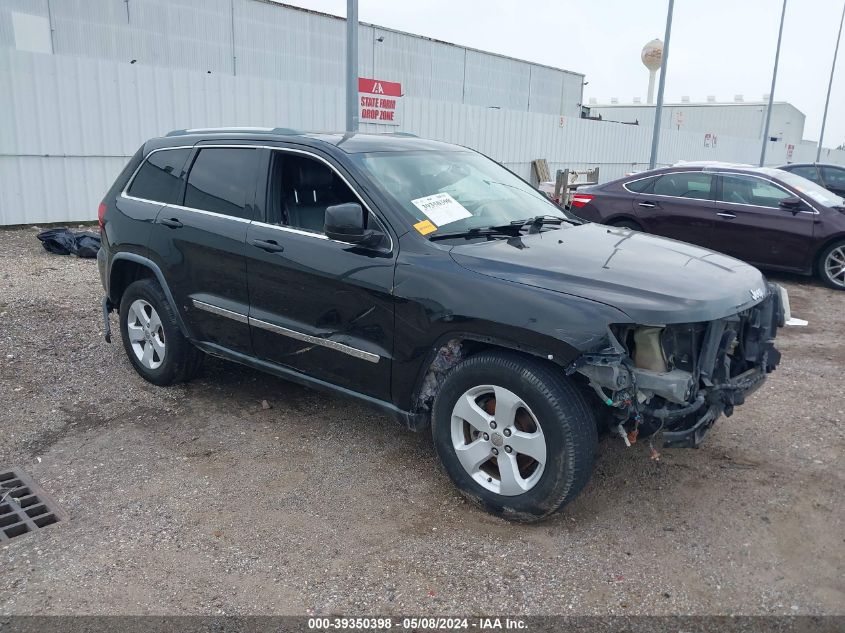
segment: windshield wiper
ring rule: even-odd
[[[432,241],[454,238],[469,238],[493,236],[513,237],[517,236],[521,225],[502,225],[504,226],[476,227],[465,230],[448,233],[440,233],[433,235],[429,238]]]
[[[467,238],[491,236],[517,237],[525,227],[529,227],[529,234],[538,233],[544,224],[561,224],[565,222],[571,222],[571,220],[552,215],[540,215],[529,218],[514,220],[507,224],[482,227],[475,227],[467,230],[433,235],[429,240],[437,240],[462,237]]]

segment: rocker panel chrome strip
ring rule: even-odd
[[[304,342],[328,348],[373,363],[378,363],[380,359],[379,355],[328,339],[312,336],[245,315],[194,299],[193,304],[196,308],[243,323]]]

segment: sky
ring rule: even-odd
[[[646,99],[648,74],[639,57],[644,43],[664,35],[669,0],[359,0],[359,20],[487,51],[493,52],[586,74],[585,103],[593,96],[602,104],[617,96],[620,103],[631,103],[636,95]],[[733,101],[734,95],[743,94],[746,101],[760,100],[770,89],[782,0],[676,0],[674,11],[665,93],[666,102],[679,102],[684,95],[695,101],[705,101],[708,95],[715,95],[718,101]],[[804,138],[818,141],[838,28],[845,0],[788,0],[775,99],[792,103],[806,115]],[[833,148],[845,142],[845,40],[840,46],[823,145]],[[290,4],[341,16],[346,15],[346,0],[282,0]]]

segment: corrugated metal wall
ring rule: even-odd
[[[0,48],[0,85],[13,87],[0,93],[0,220],[0,225],[96,219],[96,207],[117,173],[145,139],[179,128],[228,125],[285,126],[314,130],[343,128],[343,93],[342,88],[223,74],[160,68],[59,55],[28,53]],[[405,100],[401,130],[476,148],[528,178],[531,159],[546,158],[552,169],[600,166],[603,181],[646,167],[652,134],[649,128],[566,117],[561,127],[559,116],[467,105],[409,96]],[[704,133],[667,131],[661,136],[660,163],[669,164],[678,160],[720,160],[755,163],[760,145],[754,140],[719,136],[717,147],[704,147]],[[770,165],[787,161],[785,143],[771,143],[767,154]],[[815,149],[807,145],[794,148],[793,161],[813,160]],[[845,152],[824,150],[823,160],[845,164]],[[368,123],[362,131],[382,132],[385,128]]]
[[[665,104],[660,123],[663,129],[715,133],[719,135],[756,138],[762,138],[765,123],[766,103],[759,103],[691,104]],[[774,102],[770,127],[770,137],[775,137],[785,142],[797,145],[803,137],[805,115],[791,104]],[[654,119],[654,106],[642,105],[619,104],[590,106],[590,115],[595,116],[601,115],[604,120],[634,123],[651,127]]]
[[[173,129],[210,126],[283,126],[312,131],[343,128],[343,20],[253,0],[0,0],[0,87],[0,188],[0,225],[95,219],[98,203],[118,172],[143,141]],[[361,26],[361,74],[401,80],[406,93],[399,130],[476,148],[528,178],[531,159],[546,158],[552,169],[600,166],[603,181],[646,167],[651,137],[650,128],[579,119],[582,76],[371,26]],[[700,159],[754,162],[760,153],[757,141],[719,135],[717,147],[704,147],[704,133],[668,130],[662,137],[660,163]],[[17,51],[10,12],[16,11],[51,19],[50,47],[55,54]],[[770,164],[786,163],[786,145],[772,142],[767,154]],[[799,144],[792,160],[812,160],[814,148]],[[845,152],[825,152],[823,160],[845,164]],[[384,127],[366,123],[361,131],[384,132]],[[560,103],[569,104],[560,125]]]

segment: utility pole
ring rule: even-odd
[[[346,132],[351,133],[357,132],[359,119],[358,112],[358,0],[347,0],[346,63]]]
[[[845,3],[843,6],[843,14],[840,23],[839,32],[837,38],[833,60],[824,111],[820,136],[817,149],[816,162],[819,162],[821,153],[827,116],[834,74],[839,47],[843,26],[843,22],[845,22]]]
[[[759,166],[763,167],[764,165],[769,137],[770,124],[773,104],[780,52],[787,0],[783,0],[782,12],[778,36],[771,87],[768,102],[761,150],[761,154]]]
[[[662,58],[657,101],[655,108],[653,134],[649,168],[654,169],[656,165],[660,134],[660,129],[666,74],[668,62],[671,30],[674,2],[674,0],[669,0]]]

